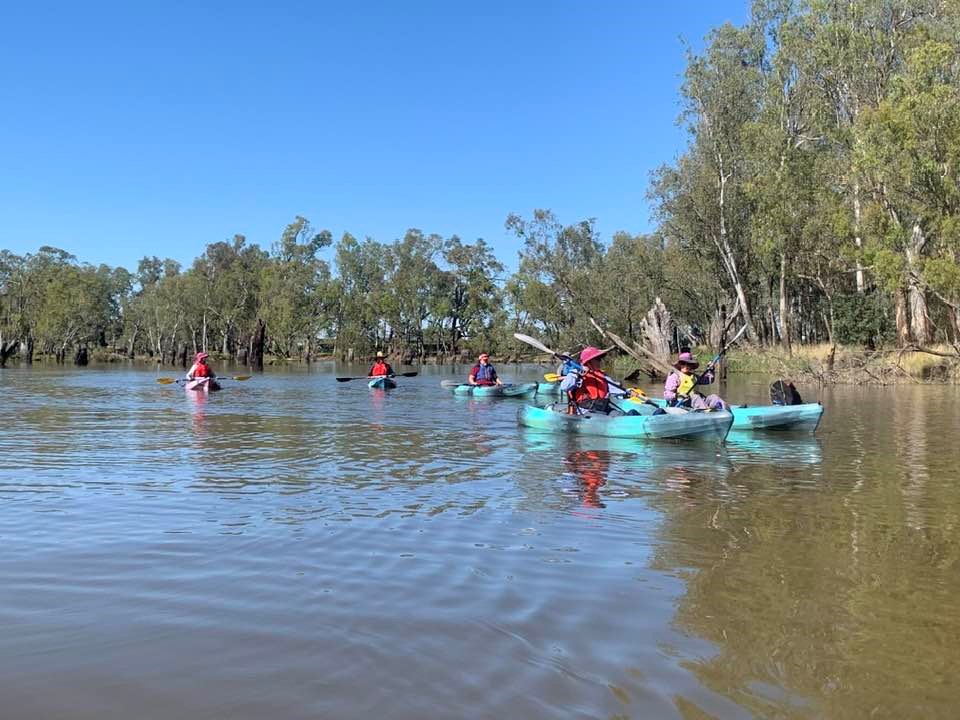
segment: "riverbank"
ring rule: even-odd
[[[778,348],[757,349],[753,348],[739,348],[730,352],[727,358],[729,373],[762,373],[822,384],[869,384],[884,385],[930,383],[960,384],[960,358],[946,356],[954,351],[950,346],[938,346],[929,349],[944,356],[926,352],[891,350],[869,351],[863,349],[820,344],[795,347],[790,353]]]

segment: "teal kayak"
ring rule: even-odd
[[[454,394],[460,396],[485,397],[526,397],[535,394],[537,390],[537,383],[525,383],[523,384],[511,384],[483,386],[464,384],[457,385],[453,389]]]
[[[748,405],[730,406],[734,417],[733,430],[764,430],[815,431],[819,424],[824,408],[818,403],[807,403],[798,405]],[[666,407],[666,401],[661,398],[650,398],[651,401],[662,407]],[[640,406],[635,400],[631,399],[625,403],[626,407]]]
[[[818,403],[806,403],[802,405],[737,406],[731,408],[735,418],[733,428],[737,430],[772,430],[805,431],[814,432],[819,425],[823,412],[823,407]]]
[[[395,380],[386,376],[378,377],[371,379],[368,383],[368,387],[372,389],[392,389],[397,387]]]
[[[543,407],[525,406],[518,414],[518,422],[523,426],[560,433],[593,435],[607,437],[638,438],[700,438],[724,441],[733,423],[733,415],[728,411],[710,412],[670,412],[660,415],[653,415],[651,406],[641,406],[637,408],[638,415],[608,415],[588,412],[580,415],[568,415],[565,403]]]
[[[560,382],[549,382],[541,381],[537,383],[537,395],[543,395],[554,396],[560,394]]]

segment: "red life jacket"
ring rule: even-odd
[[[609,389],[605,374],[597,370],[588,369],[583,374],[580,386],[573,390],[573,398],[575,402],[580,402],[588,400],[606,399],[609,395]]]
[[[194,377],[196,378],[211,377],[211,370],[207,364],[203,363],[196,363],[194,373]]]
[[[391,374],[392,370],[389,364],[384,361],[379,360],[374,363],[369,373],[369,376],[378,377],[386,376]]]

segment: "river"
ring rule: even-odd
[[[955,718],[960,706],[960,402],[959,389],[927,386],[799,388],[807,399],[823,401],[826,415],[816,436],[732,434],[726,445],[558,437],[518,428],[515,416],[523,401],[456,398],[438,387],[451,370],[427,368],[392,391],[370,391],[364,382],[335,383],[332,364],[304,370],[270,371],[206,397],[156,383],[151,370],[112,367],[0,369],[5,420],[0,438],[0,692],[5,720],[408,718]],[[736,378],[722,390],[733,401],[764,401],[767,378]],[[500,367],[502,376],[535,378],[535,367]]]

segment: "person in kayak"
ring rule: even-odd
[[[482,386],[503,385],[502,381],[498,377],[495,369],[489,362],[489,355],[486,353],[480,353],[478,360],[478,364],[471,369],[468,379],[470,385]]]
[[[216,374],[208,364],[207,361],[209,357],[207,353],[202,351],[197,353],[193,364],[186,373],[186,380],[192,380],[202,378],[216,378]]]
[[[674,365],[675,370],[669,374],[665,382],[663,395],[669,406],[680,407],[685,407],[697,410],[722,410],[727,409],[726,403],[716,394],[705,396],[696,390],[697,386],[711,384],[714,380],[714,372],[712,367],[708,366],[704,372],[698,376],[693,372],[700,366],[692,352],[686,351],[679,354],[678,359]]]
[[[608,351],[587,345],[580,353],[579,358],[582,368],[576,369],[569,364],[565,367],[567,371],[561,383],[561,391],[565,393],[568,400],[568,412],[575,415],[584,410],[607,414],[611,411],[609,387],[605,373],[601,370],[601,359]]]
[[[370,369],[368,373],[368,377],[394,377],[395,374],[391,366],[384,358],[384,354],[381,350],[376,353],[376,358],[375,362]]]

